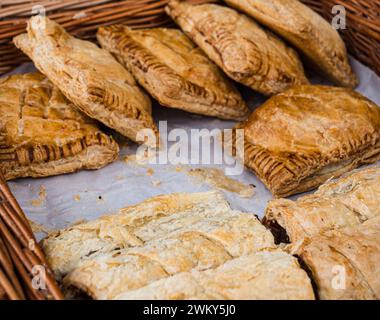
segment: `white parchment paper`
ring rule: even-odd
[[[134,161],[124,161],[125,156],[135,153],[136,147],[131,143],[127,146],[122,146],[119,160],[102,169],[95,171],[85,171],[53,177],[37,179],[20,179],[9,183],[11,189],[29,218],[33,221],[43,225],[46,229],[51,230],[65,227],[81,220],[92,220],[104,214],[114,213],[120,208],[135,204],[155,195],[177,192],[199,192],[213,189],[213,187],[188,176],[185,169],[180,171],[177,165],[139,165]],[[221,129],[233,127],[234,122],[226,121],[194,115],[177,110],[165,108],[155,104],[153,113],[155,121],[168,120],[168,129],[181,128],[188,132],[193,128]],[[242,198],[238,194],[222,190],[234,209],[255,213],[261,218],[267,203],[272,197],[270,193],[258,179],[249,170],[244,170],[243,174],[231,177],[247,184],[252,184],[256,186],[256,194],[251,198]],[[357,90],[376,103],[380,105],[380,78],[372,71],[352,58],[352,65],[361,80]],[[252,110],[266,99],[245,88],[241,88]],[[31,64],[25,64],[11,73],[23,73],[35,70]],[[311,79],[313,83],[325,83],[320,77],[313,75]],[[38,234],[39,239],[43,234]]]

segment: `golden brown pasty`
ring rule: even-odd
[[[266,95],[276,94],[294,85],[308,83],[303,71],[303,67],[296,52],[270,32],[263,29],[251,19],[229,8],[213,4],[194,5],[184,2],[174,0],[169,2],[166,11],[182,29],[207,55],[213,61],[224,70],[227,75],[233,79],[248,86],[257,91]]]
[[[380,299],[380,280],[379,276],[380,272],[380,217],[378,216],[367,221],[360,225],[337,230],[331,230],[321,234],[305,240],[293,253],[298,255],[308,267],[314,280],[317,290],[320,299]]]
[[[117,25],[108,27],[101,27],[97,34],[98,40],[103,47],[116,56],[119,61],[125,65],[139,83],[143,87],[164,106],[180,109],[199,114],[218,117],[224,119],[242,120],[248,116],[248,109],[240,94],[234,86],[212,62],[179,30],[161,28],[141,30],[132,30],[125,26]]]
[[[353,88],[358,84],[358,80],[352,70],[349,63],[345,45],[339,34],[329,23],[316,13],[298,0],[225,0],[226,3],[248,14],[264,25],[271,29],[288,41],[297,48],[330,78],[338,85]]]
[[[273,194],[278,197],[283,197],[313,189],[332,177],[336,177],[363,164],[375,162],[380,159],[380,108],[375,104],[363,96],[349,89],[323,86],[308,85],[294,87],[270,99],[254,111],[248,120],[238,125],[237,129],[244,129],[244,161],[246,166],[255,172]],[[238,146],[243,145],[239,134],[236,142]]]
[[[63,284],[67,287],[73,287],[81,289],[96,299],[113,299],[126,292],[144,287],[155,281],[192,270],[212,270],[227,262],[239,257],[265,251],[275,250],[274,237],[260,222],[255,215],[232,210],[218,191],[196,194],[172,194],[149,199],[135,206],[123,209],[117,215],[105,216],[97,220],[79,225],[51,234],[42,242],[42,246],[53,269],[58,276],[63,276]],[[313,299],[310,282],[305,273],[288,254],[282,264],[284,268],[278,275],[290,270],[289,278],[293,278],[294,284],[290,285],[290,280],[278,283],[278,287],[282,289],[282,293],[289,292],[288,298],[302,296]],[[259,297],[261,293],[252,293],[252,297]],[[250,290],[258,290],[255,285],[251,285]],[[273,268],[282,262],[273,262]],[[238,282],[238,278],[230,280]],[[261,285],[259,280],[256,285]]]
[[[72,172],[82,169],[98,169],[117,159],[119,148],[115,141],[109,136],[101,132],[94,122],[86,116],[80,113],[63,95],[56,87],[41,74],[35,73],[31,74],[16,75],[0,79],[0,168],[7,180],[22,177],[42,177]]]
[[[295,201],[284,199],[273,200],[268,204],[264,221],[273,232],[277,242],[289,242],[296,243],[302,241],[303,238],[313,236],[327,230],[340,229],[346,227],[356,227],[371,219],[380,215],[380,167],[376,166],[353,172],[335,181],[330,182],[323,185],[313,194],[302,197]]]
[[[127,291],[115,297],[115,299],[126,300],[187,299],[204,300],[208,299],[215,300],[254,300],[310,300],[314,299],[314,293],[308,277],[305,271],[301,269],[296,259],[290,255],[279,250],[270,251],[264,250],[259,252],[231,260],[216,268],[207,270],[192,270],[159,280],[139,289]]]
[[[117,131],[135,141],[137,132],[142,129],[149,128],[155,131],[156,128],[151,117],[151,106],[149,98],[145,95],[137,85],[131,74],[126,70],[105,50],[90,42],[77,39],[71,36],[58,24],[47,18],[39,16],[34,16],[28,21],[27,33],[14,38],[15,45],[27,54],[33,61],[38,69],[50,79],[62,92],[72,102],[85,113]]]

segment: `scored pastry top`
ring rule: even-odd
[[[42,176],[69,172],[82,168],[99,168],[116,159],[119,149],[115,141],[100,130],[95,122],[79,111],[63,95],[46,77],[39,73],[15,75],[0,79],[0,166],[4,172],[6,179],[28,176]],[[49,163],[54,163],[58,168],[50,168]],[[59,165],[66,165],[66,167],[59,168]],[[81,159],[83,163],[77,163]],[[87,158],[86,154],[92,158]]]
[[[236,81],[240,82],[265,95],[271,95],[281,92],[294,85],[309,83],[305,76],[302,64],[296,52],[273,34],[259,26],[256,22],[232,9],[214,4],[206,4],[194,5],[181,1],[171,0],[165,10],[189,37],[206,53],[208,57],[224,70],[227,75]]]
[[[317,69],[321,69],[326,75],[338,85],[353,88],[358,84],[358,80],[350,66],[346,48],[344,43],[336,29],[326,20],[304,4],[297,0],[225,0],[226,3],[251,16],[261,23],[281,36],[288,41],[303,53],[314,64]]]
[[[68,99],[89,116],[100,121],[136,142],[137,130],[148,128],[157,130],[151,117],[151,107],[150,100],[137,85],[131,74],[121,65],[107,51],[88,41],[81,40],[71,36],[57,23],[45,17],[35,16],[29,20],[26,34],[22,34],[14,38],[14,44],[30,57],[38,69],[50,79],[63,93]]]
[[[234,86],[224,75],[217,66],[208,59],[201,50],[194,45],[180,30],[163,28],[159,28],[139,30],[134,30],[122,25],[111,26],[99,28],[97,37],[102,47],[114,54],[120,62],[126,66],[140,84],[155,98],[164,106],[182,109],[187,111],[210,116],[215,116],[226,119],[244,119],[248,114],[248,109],[240,94]]]
[[[349,89],[315,85],[296,86],[270,99],[254,111],[248,119],[236,127],[245,131],[245,163],[247,167],[255,171],[260,178],[275,195],[282,197],[312,189],[320,185],[332,176],[338,176],[364,163],[372,163],[380,158],[380,109],[377,105],[358,93]]]

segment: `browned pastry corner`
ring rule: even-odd
[[[296,201],[292,201],[287,199],[279,199],[271,201],[267,207],[264,222],[272,231],[277,242],[288,242],[297,243],[301,241],[306,237],[311,237],[327,230],[331,230],[340,229],[346,227],[357,227],[370,219],[380,216],[380,166],[375,166],[352,172],[339,179],[329,182],[321,186],[314,194],[305,196],[300,198]]]
[[[41,74],[34,73],[0,78],[0,168],[7,180],[22,177],[42,177],[72,172],[82,169],[98,169],[115,160],[118,155],[119,148],[116,142],[109,136],[101,132],[94,121],[79,112],[63,95],[56,87]]]
[[[189,112],[226,119],[243,120],[248,116],[248,108],[240,94],[234,86],[214,64],[179,30],[162,28],[139,30],[134,30],[122,25],[99,28],[97,35],[99,43],[110,52],[130,71],[141,86],[145,88],[148,92],[164,106],[181,109]]]
[[[350,66],[345,45],[338,32],[324,19],[308,7],[297,0],[225,0],[226,3],[244,12],[252,17],[287,40],[304,54],[317,68],[322,70],[332,81],[341,86],[355,88],[359,81]]]
[[[358,226],[351,226],[343,229],[327,231],[321,234],[305,240],[293,253],[299,256],[308,267],[314,280],[318,294],[320,299],[355,299],[353,300],[361,299],[365,300],[374,299],[380,299],[380,280],[379,276],[380,272],[380,217],[378,216],[369,220]]]
[[[273,194],[277,197],[284,197],[310,190],[317,187],[332,177],[337,177],[363,164],[374,163],[380,159],[380,108],[375,104],[360,94],[348,89],[334,87],[311,85],[296,86],[270,99],[252,113],[248,120],[240,124],[235,128],[244,130],[244,141],[232,141],[233,145],[237,143],[244,146],[244,162],[247,167],[255,172]]]
[[[301,61],[295,51],[270,32],[263,29],[251,19],[229,8],[213,4],[206,4],[194,5],[180,1],[174,0],[169,2],[166,11],[190,38],[230,77],[236,81],[242,83],[263,94],[272,95],[281,92],[294,85],[308,84]]]
[[[122,66],[105,50],[90,42],[77,39],[69,35],[60,25],[49,19],[41,16],[34,16],[28,21],[27,33],[14,38],[14,44],[30,57],[38,69],[50,79],[63,93],[68,99],[89,116],[98,120],[134,141],[138,132],[143,129],[149,128],[156,132],[156,127],[152,120],[150,100],[137,85],[131,74]]]
[[[315,299],[310,281],[305,271],[301,269],[296,259],[287,253],[276,249],[272,235],[260,222],[255,215],[232,210],[227,202],[219,192],[212,191],[207,193],[179,194],[172,194],[155,197],[134,206],[123,209],[117,214],[108,216],[53,233],[43,240],[42,246],[48,260],[57,276],[62,277],[64,286],[77,288],[97,299],[127,299],[137,296],[144,299],[224,298],[229,299]],[[168,281],[171,294],[165,294],[161,285],[155,283],[162,280],[164,284]],[[207,280],[208,275],[213,275],[209,282],[197,283],[197,279]],[[189,277],[199,273],[195,278],[182,280],[182,275]],[[170,285],[177,282],[180,288]],[[134,292],[141,289],[144,293]],[[197,291],[191,290],[195,286]]]

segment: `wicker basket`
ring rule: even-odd
[[[60,23],[73,34],[82,38],[93,39],[98,26],[119,23],[124,23],[135,28],[141,28],[170,25],[172,21],[164,14],[164,8],[169,0],[97,0],[93,1],[75,0],[45,0],[41,1],[31,0],[2,0],[0,7],[0,74],[6,73],[23,62],[28,61],[28,58],[15,48],[11,41],[13,37],[25,31],[27,19],[37,11],[39,7],[45,7],[47,15]],[[327,19],[331,19],[331,10],[334,5],[339,4],[344,5],[347,11],[347,29],[341,31],[351,54],[375,71],[380,75],[380,0],[301,0],[318,12]],[[211,2],[207,0],[190,0],[194,2]]]
[[[21,33],[25,32],[26,22],[40,8],[44,7],[48,16],[62,24],[69,32],[78,37],[88,39],[93,39],[98,26],[119,23],[126,24],[134,28],[142,28],[173,25],[164,12],[164,8],[169,0],[96,0],[92,1],[76,0],[2,0],[0,4],[0,75],[5,73],[29,59],[12,45],[12,38]],[[61,299],[62,295],[54,279],[41,250],[37,244],[27,220],[8,187],[0,171],[0,298],[21,299]],[[347,29],[341,32],[351,54],[375,71],[380,75],[380,0],[301,0],[327,19],[332,19],[332,6],[339,4],[344,5],[347,11]],[[37,265],[43,267],[46,272],[46,290],[36,290],[32,285],[33,267]],[[211,0],[189,0],[196,3],[205,2],[215,2]]]

